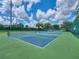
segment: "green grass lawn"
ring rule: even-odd
[[[71,33],[65,32],[67,33],[62,33],[59,38],[57,38],[53,41],[55,42],[53,42],[46,47],[42,49],[43,48],[39,48],[34,46],[20,41],[12,38],[4,37],[0,36],[0,59],[79,59],[79,39],[78,39],[73,35]]]
[[[6,34],[8,32],[6,31],[0,31],[0,34]]]

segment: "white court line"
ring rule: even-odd
[[[51,34],[45,33],[47,34],[38,33],[40,34],[36,34],[32,35],[34,34],[28,35],[27,34],[25,35],[19,34],[23,36],[20,36],[20,38],[27,36],[33,36],[38,35],[36,36],[43,35],[53,35],[51,36],[55,35],[53,36],[59,36],[59,34]],[[18,34],[12,34],[15,35],[20,35]],[[12,37],[12,36],[11,35],[11,37]]]
[[[41,47],[36,45],[26,41],[16,38],[12,37],[9,38],[13,38],[19,41],[27,44],[30,45],[40,48],[43,48]]]
[[[41,47],[39,46],[26,41],[16,38],[15,39],[20,41],[31,45],[39,48],[44,49],[45,48],[53,42],[54,42],[56,38],[51,40],[50,42],[43,47]],[[10,37],[13,38],[15,37]],[[23,37],[25,37],[24,35]],[[59,36],[60,36],[60,35],[59,34]],[[21,36],[21,38],[22,38],[22,37]],[[58,38],[58,37],[57,36],[57,38]]]
[[[53,41],[57,38],[53,39],[43,47],[41,47],[39,46],[26,41],[16,38],[14,38],[20,41],[31,45],[39,48],[43,48],[42,49],[46,47],[53,42],[55,42]],[[0,35],[3,36],[5,35]],[[10,37],[13,38],[15,37]],[[7,38],[7,35],[6,36]],[[24,35],[24,37],[25,37],[25,36]]]
[[[60,34],[59,37],[58,37],[53,40],[52,40],[47,44],[43,47],[41,48],[45,48],[55,41],[56,39],[60,37]]]
[[[13,38],[20,41],[28,44],[34,46],[38,48],[44,49],[45,48],[53,42],[56,38],[53,40],[53,39],[43,47],[36,45],[26,41],[16,38],[13,37]],[[11,37],[11,38],[12,38],[12,37]]]

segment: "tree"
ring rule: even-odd
[[[59,30],[59,25],[53,25],[53,27],[55,30]]]
[[[19,24],[17,24],[17,28],[23,29],[24,27],[25,26],[21,23]]]
[[[43,24],[42,23],[38,23],[37,22],[36,27],[38,27],[38,29],[42,29],[43,28]]]
[[[79,16],[77,16],[74,22],[79,22]]]
[[[25,28],[28,28],[30,26],[26,25]]]
[[[18,25],[16,24],[12,24],[11,27],[13,29],[18,29]]]
[[[62,26],[61,27],[65,29],[66,31],[70,30],[68,29],[72,27],[72,22],[63,22]]]
[[[75,20],[75,22],[79,22],[79,7],[78,5],[76,12],[77,16]]]
[[[43,27],[43,28],[49,30],[47,29],[52,29],[52,25],[49,23],[45,23]]]
[[[5,26],[1,24],[0,23],[0,28],[3,28]]]

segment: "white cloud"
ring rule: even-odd
[[[10,0],[2,0],[4,1],[0,1],[2,2],[2,6],[0,8],[0,12],[3,13],[7,11],[10,11]]]
[[[34,17],[32,13],[31,12],[31,16],[29,18],[30,21],[35,19],[32,18]]]
[[[79,4],[79,0],[78,1],[78,6]]]
[[[49,23],[49,21],[45,19],[40,19],[40,21],[38,22],[43,23]]]
[[[21,6],[22,2],[22,0],[12,0],[12,3],[16,6]]]
[[[30,11],[33,4],[36,4],[40,2],[40,0],[27,0],[25,1],[30,3],[27,5],[27,11]]]
[[[46,13],[42,11],[39,9],[38,8],[36,15],[38,20],[39,19],[45,19],[54,18],[56,11],[51,9],[49,9]]]
[[[7,12],[5,11],[10,11],[10,2],[11,4],[10,0],[4,0],[0,1],[2,5],[0,8],[0,12],[3,13]],[[22,0],[12,0],[12,2],[16,8],[16,6],[21,6],[22,2]]]
[[[32,6],[32,3],[29,3],[27,6],[27,11],[31,11],[30,10]]]
[[[4,20],[0,15],[0,22]]]
[[[31,20],[29,24],[28,22],[28,26],[32,28],[34,28],[32,27],[36,28],[36,25],[37,21],[35,20]]]
[[[47,18],[45,16],[45,12],[44,12],[39,9],[38,9],[36,13],[36,15],[38,19],[45,18]]]
[[[6,25],[10,24],[10,21],[5,19],[1,16],[0,17],[0,24]]]
[[[29,17],[24,9],[24,5],[20,5],[22,4],[22,0],[12,0],[12,2],[15,6],[12,7],[12,12],[13,16],[16,16],[12,19],[13,21],[14,24],[16,20],[29,20]],[[0,1],[1,3],[2,1],[2,6],[0,8],[0,12],[3,14],[5,14],[7,10],[8,11],[10,12],[10,0],[4,0]],[[0,21],[1,22],[3,23],[4,21],[4,25],[6,23],[10,23],[9,19],[10,20],[9,16],[8,15],[8,17],[4,16],[6,17],[2,17],[6,19],[5,23],[3,18],[3,21]],[[15,7],[18,6],[20,7]],[[16,17],[16,18],[15,19],[15,17]]]
[[[56,4],[57,8],[57,11],[50,9],[49,8],[47,12],[45,12],[39,9],[37,10],[36,15],[37,19],[39,19],[39,22],[44,22],[42,23],[49,22],[53,21],[51,22],[58,21],[61,22],[71,15],[71,11],[75,10],[77,5],[79,5],[79,0],[57,0]],[[12,0],[12,1],[15,6],[14,6],[13,7],[13,16],[16,16],[16,18],[14,18],[15,20],[12,21],[15,23],[16,19],[20,20],[27,20],[25,21],[29,20],[31,25],[35,23],[36,23],[38,22],[34,20],[33,17],[34,17],[32,13],[31,16],[28,16],[28,15],[24,9],[24,5],[20,5],[22,4],[22,0]],[[2,6],[0,8],[0,12],[3,13],[10,10],[10,0],[2,0],[1,3],[2,1]],[[23,0],[29,3],[27,6],[27,10],[30,11],[32,7],[33,4],[36,4],[40,2],[40,0]],[[0,22],[9,23],[8,21],[5,22],[0,20]],[[15,7],[18,6],[20,7]],[[3,17],[2,19],[4,20]],[[41,6],[42,6],[42,5],[41,4]],[[59,20],[60,20],[61,21],[59,21]]]
[[[71,11],[74,11],[76,8],[78,4],[78,1],[76,0],[57,0],[56,6],[57,4],[57,10],[55,18],[57,20],[65,20],[70,14],[71,16]]]
[[[36,16],[38,20],[39,18],[40,22],[48,22],[49,19],[49,22],[59,21],[61,23],[66,19],[72,15],[72,13],[70,12],[75,11],[76,8],[78,4],[78,0],[57,0],[56,4],[57,8],[57,10],[56,11],[51,9],[48,9],[48,11],[46,13],[42,11],[39,9],[37,11]]]
[[[21,18],[19,19],[22,20],[20,19],[25,20],[29,20],[29,17],[24,9],[24,5],[21,6],[17,8],[15,7],[13,8],[13,12],[16,16],[17,17]]]
[[[47,17],[52,17],[50,16],[54,17],[56,12],[55,10],[49,9],[47,12]]]

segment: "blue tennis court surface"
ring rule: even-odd
[[[18,38],[19,39],[27,42],[40,47],[44,47],[46,45],[56,38],[57,38],[60,33],[61,35],[61,32],[18,32],[14,33],[11,33],[10,37]]]

